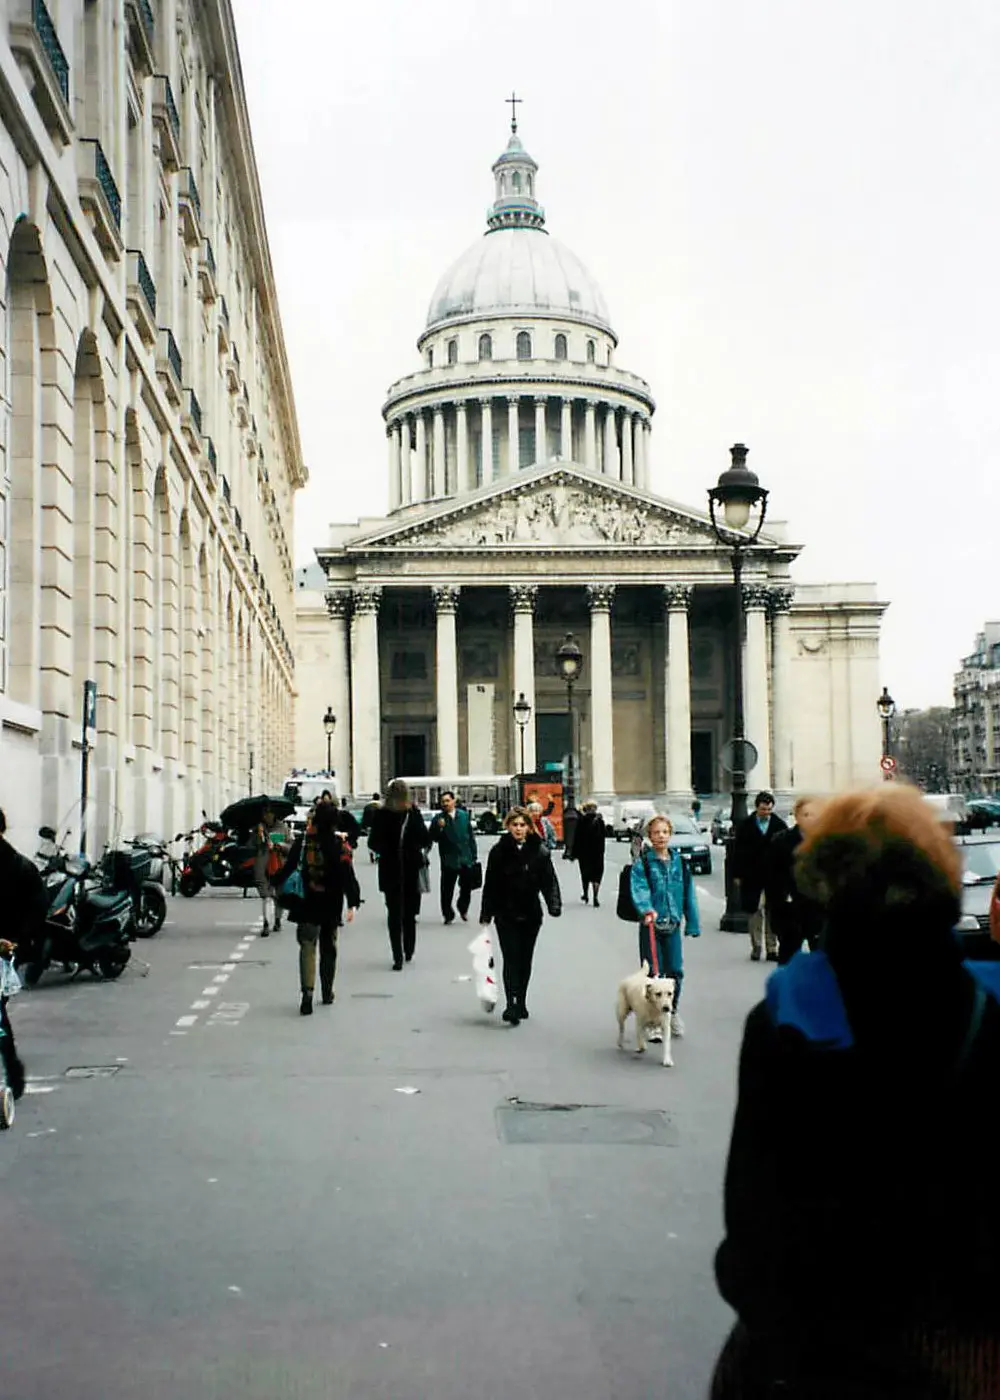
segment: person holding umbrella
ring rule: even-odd
[[[281,926],[281,908],[275,903],[276,891],[273,881],[281,869],[284,859],[283,848],[287,843],[289,831],[286,823],[278,819],[271,807],[266,807],[253,834],[255,883],[263,903],[263,917],[262,938],[270,935],[272,918],[274,931],[279,931]]]

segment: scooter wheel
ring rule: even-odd
[[[183,897],[190,898],[198,894],[202,886],[203,882],[200,877],[190,872],[186,872],[181,877],[179,885],[179,892]]]
[[[13,1124],[15,1116],[15,1106],[13,1093],[9,1087],[5,1086],[0,1090],[0,1130],[9,1129]]]
[[[140,894],[138,911],[134,921],[136,935],[141,938],[149,937],[155,935],[163,925],[167,913],[165,897],[156,889],[143,889]]]
[[[122,953],[106,954],[97,959],[94,969],[100,977],[106,980],[113,980],[119,977],[122,973],[130,956],[130,951],[123,955]]]

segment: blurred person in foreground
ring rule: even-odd
[[[797,886],[796,855],[804,839],[816,822],[822,805],[819,799],[813,796],[800,796],[793,806],[794,824],[774,837],[769,846],[765,874],[764,899],[778,943],[778,963],[788,963],[805,941],[811,952],[816,948],[822,926],[823,912],[821,905],[806,896]]]
[[[738,1097],[725,1180],[725,1237],[715,1258],[718,1288],[739,1316],[715,1368],[712,1400],[905,1400],[983,1400],[1000,1395],[1000,1195],[996,1187],[996,1092],[1000,1068],[1000,964],[964,962],[953,929],[960,913],[961,859],[949,834],[915,789],[888,783],[877,790],[849,793],[825,802],[797,857],[797,884],[827,910],[819,950],[776,969],[747,1020],[740,1059]]]

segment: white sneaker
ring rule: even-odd
[[[663,1031],[658,1027],[651,1027],[648,1032],[647,1039],[649,1043],[662,1043],[663,1039]]]
[[[676,1012],[671,1015],[671,1033],[673,1037],[683,1038],[685,1031],[684,1022]]]

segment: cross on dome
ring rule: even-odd
[[[524,148],[517,133],[516,105],[523,101],[512,92],[511,97],[504,100],[512,106],[511,132],[506,149],[498,158],[492,167],[495,183],[495,202],[486,215],[489,231],[505,228],[530,228],[544,230],[544,211],[535,197],[537,164]]]
[[[516,98],[516,93],[513,89],[510,98],[505,99],[505,103],[510,104],[512,109],[511,116],[511,130],[514,135],[517,131],[517,122],[516,105],[523,105],[523,99]]]

